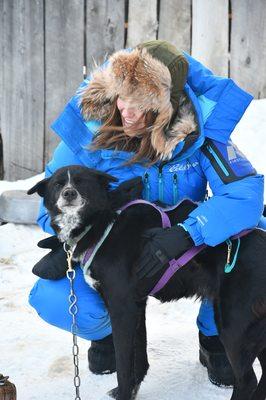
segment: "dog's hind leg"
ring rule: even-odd
[[[235,380],[233,392],[232,396],[230,400],[251,400],[254,392],[257,386],[257,379],[254,371],[252,365],[255,359],[255,354],[253,357],[253,352],[243,346],[244,341],[239,338],[233,342],[229,339],[230,340],[226,340],[222,334],[221,338],[224,345],[225,349],[233,370],[235,376]]]
[[[226,328],[221,328],[219,335],[226,352],[228,358],[232,367],[235,379],[232,396],[230,400],[251,400],[254,392],[257,386],[257,381],[255,373],[252,366],[256,356],[253,349],[246,343],[244,335],[237,332],[242,332],[231,319],[231,324],[227,324]]]
[[[257,385],[257,381],[255,373],[252,367],[247,371],[246,371],[242,374],[238,375],[236,372],[235,377],[235,382],[232,396],[230,400],[251,400],[255,389]],[[234,365],[232,365],[233,371],[234,369]]]
[[[253,395],[252,400],[265,400],[266,398],[266,347],[258,356],[258,358],[260,362],[262,370],[262,375],[260,380],[258,386]]]

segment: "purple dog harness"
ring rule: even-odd
[[[169,261],[169,266],[162,276],[158,282],[149,294],[150,295],[154,295],[164,287],[175,273],[178,270],[186,264],[196,255],[205,248],[208,246],[204,244],[202,245],[193,247],[187,251],[180,257],[176,259]],[[165,228],[171,227],[171,223],[169,218],[166,212],[156,205],[147,201],[143,200],[136,200],[130,202],[120,209],[122,211],[132,205],[136,204],[140,204],[140,203],[149,205],[156,209],[160,213],[162,221],[162,227]]]
[[[194,257],[204,249],[207,247],[206,243],[198,246],[194,246],[177,259],[170,260],[168,267],[158,282],[148,295],[153,295],[160,291],[168,282],[177,271],[186,264]],[[162,226],[164,228],[170,228],[171,224],[170,220],[166,212],[158,206],[152,203],[145,200],[139,199],[130,202],[121,208],[121,212],[133,205],[140,204],[146,204],[151,206],[157,210],[161,214]],[[95,245],[86,251],[82,264],[85,265],[91,256],[95,248]],[[238,234],[230,238],[232,239],[238,239],[252,231],[250,230],[244,230]],[[170,210],[174,208],[170,208],[166,210]]]

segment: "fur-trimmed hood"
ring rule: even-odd
[[[197,123],[193,105],[183,90],[187,76],[188,64],[183,54],[177,51],[175,47],[166,42],[156,41],[144,43],[131,51],[122,50],[115,53],[110,57],[108,66],[99,68],[93,72],[89,85],[81,92],[81,108],[85,119],[106,119],[110,114],[113,102],[119,97],[128,98],[144,112],[151,111],[155,112],[157,116],[151,130],[151,144],[161,160],[170,159],[177,144],[183,140],[190,134],[197,132]]]

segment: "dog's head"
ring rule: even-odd
[[[118,179],[106,173],[78,165],[73,165],[58,169],[51,177],[44,179],[28,190],[28,194],[32,194],[36,192],[44,199],[44,205],[47,209],[51,217],[51,225],[58,234],[60,240],[64,241],[68,239],[74,229],[84,227],[94,222],[95,217],[100,214],[114,211],[129,201],[140,197],[142,189],[142,181],[139,177],[123,183],[114,190],[110,191],[110,183],[119,181]]]

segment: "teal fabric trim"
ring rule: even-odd
[[[164,194],[163,185],[163,175],[161,171],[159,174],[159,199],[162,203],[163,201]]]
[[[218,156],[215,152],[211,147],[211,146],[208,145],[207,147],[208,151],[212,154],[219,166],[222,170],[226,176],[229,176],[229,172],[228,171]]]
[[[204,124],[212,113],[217,103],[217,102],[214,101],[209,99],[206,96],[202,95],[198,95],[197,98],[199,102],[202,114],[202,116],[203,124]]]
[[[235,266],[237,259],[238,254],[240,246],[240,238],[238,238],[237,241],[237,246],[233,260],[231,264],[230,263],[226,263],[224,271],[226,273],[230,273]],[[226,242],[228,246],[232,246],[232,243],[230,239],[229,238]]]
[[[177,174],[175,173],[173,177],[173,204],[176,204],[177,203],[178,195]]]
[[[85,124],[90,131],[93,135],[94,137],[97,134],[101,126],[102,125],[100,120],[88,120],[90,121],[86,121]]]
[[[146,172],[144,175],[144,186],[145,200],[148,201],[150,200],[150,187],[149,178],[149,174]]]

